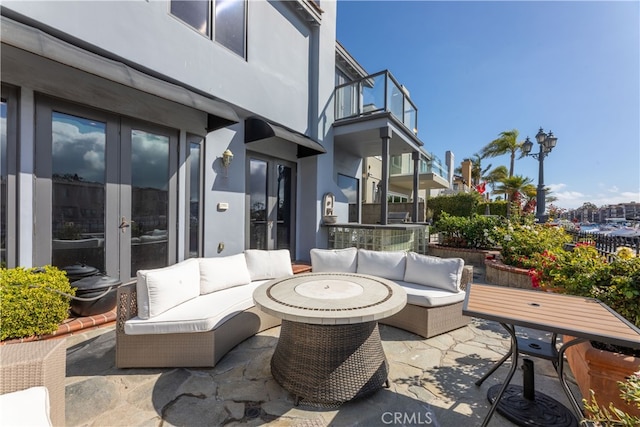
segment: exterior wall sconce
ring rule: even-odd
[[[222,164],[225,169],[225,176],[229,175],[228,174],[228,169],[230,165],[232,162],[234,156],[232,152],[228,149],[226,149],[223,153],[221,159]]]

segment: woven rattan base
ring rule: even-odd
[[[348,401],[371,394],[380,389],[387,382],[388,366],[381,343],[377,322],[372,322],[344,325],[314,325],[283,320],[279,340],[271,362],[272,375],[281,386],[294,395],[300,404],[315,406],[337,406]]]

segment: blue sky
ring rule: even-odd
[[[640,1],[537,1],[533,2],[517,1],[368,1],[338,0],[337,39],[370,74],[387,68],[400,83],[407,87],[418,108],[418,135],[427,150],[444,160],[446,150],[454,152],[457,167],[465,157],[470,157],[505,130],[518,129],[522,141],[528,136],[533,140],[540,126],[552,131],[558,139],[557,146],[544,161],[544,183],[558,199],[554,204],[566,209],[576,208],[587,202],[602,205],[640,200]],[[516,161],[515,173],[532,179],[535,186],[538,182],[538,160],[528,157]],[[483,167],[509,164],[506,156],[483,160]]]

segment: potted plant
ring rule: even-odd
[[[617,407],[612,402],[607,406],[599,404],[593,392],[591,392],[591,404],[584,398],[583,402],[588,413],[588,419],[603,426],[619,426],[632,427],[640,425],[640,416],[633,415]],[[620,392],[620,398],[627,403],[634,406],[640,410],[640,370],[630,376],[624,381],[619,381],[618,384]]]
[[[577,244],[571,252],[562,250],[554,251],[545,251],[532,257],[531,262],[534,266],[531,271],[532,281],[535,287],[556,292],[599,299],[633,324],[640,327],[640,306],[637,302],[640,298],[640,258],[634,257],[629,251],[622,251],[609,262],[592,246],[585,244]],[[616,384],[640,369],[640,351],[622,347],[609,346],[595,342],[584,342],[568,349],[566,354],[569,365],[583,396],[591,396],[592,390],[599,401],[608,406],[611,403],[632,415],[640,416],[640,409],[629,404],[620,398],[616,391]],[[573,337],[564,337],[565,343]]]

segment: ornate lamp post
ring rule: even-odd
[[[541,127],[535,137],[540,147],[539,153],[530,154],[534,144],[527,137],[525,142],[523,143],[522,150],[525,155],[533,157],[538,160],[539,166],[536,207],[536,217],[539,223],[544,223],[547,219],[545,212],[546,194],[544,186],[544,170],[543,166],[545,157],[549,154],[556,145],[557,139],[550,130],[548,134],[546,134]]]

